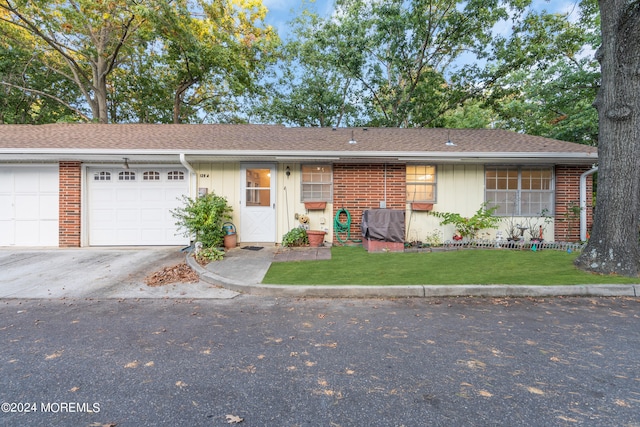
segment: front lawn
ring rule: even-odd
[[[272,264],[262,283],[271,284],[314,285],[423,285],[458,284],[564,285],[585,284],[625,284],[640,283],[640,278],[633,279],[615,276],[604,276],[587,273],[576,269],[572,263],[578,254],[552,250],[546,250],[535,252],[528,250],[490,249],[463,250],[446,252],[398,253],[368,253],[361,247],[343,247],[338,246],[331,248],[332,260],[316,261],[282,262]]]

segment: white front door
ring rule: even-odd
[[[241,168],[241,205],[239,234],[243,242],[266,242],[275,243],[276,239],[275,178],[276,169],[274,164],[244,164]]]

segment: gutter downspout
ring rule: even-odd
[[[587,206],[586,193],[586,182],[587,176],[591,175],[598,171],[598,167],[594,165],[591,169],[581,174],[580,179],[580,238],[583,242],[587,240],[587,214],[586,210]]]
[[[197,195],[197,181],[196,183],[197,174],[195,170],[186,160],[184,152],[179,154],[180,163],[189,171],[190,175],[189,184],[190,192],[189,196],[193,198]]]

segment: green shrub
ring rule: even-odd
[[[186,196],[182,196],[183,206],[171,211],[172,216],[177,219],[176,225],[183,231],[185,237],[195,237],[195,241],[201,242],[204,248],[213,248],[223,246],[225,232],[222,228],[223,223],[231,219],[232,208],[224,197],[216,196],[213,192],[194,200]]]
[[[202,264],[205,264],[209,262],[214,261],[223,260],[225,252],[222,250],[215,247],[210,247],[208,248],[203,248],[195,254],[196,261]]]
[[[304,246],[309,244],[309,242],[307,233],[305,229],[300,227],[298,227],[291,230],[284,235],[282,241],[282,245],[286,247]]]
[[[479,209],[472,217],[462,217],[459,213],[439,212],[431,212],[431,214],[441,219],[440,225],[453,224],[461,237],[471,239],[476,238],[479,231],[485,229],[496,228],[500,222],[500,218],[493,215],[497,207],[494,207],[487,209],[487,204],[483,203]]]

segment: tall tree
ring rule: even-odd
[[[267,11],[261,2],[249,0],[226,0],[218,1],[198,0],[196,3],[180,0],[170,4],[165,4],[154,20],[159,37],[158,42],[164,47],[165,63],[169,71],[170,79],[167,83],[173,87],[173,123],[180,123],[183,119],[183,108],[187,105],[192,108],[199,106],[209,111],[252,88],[258,73],[271,58],[272,52],[280,41],[272,27],[265,25],[263,21]]]
[[[595,104],[599,119],[598,194],[593,227],[589,241],[576,263],[580,268],[603,274],[613,273],[636,277],[640,270],[639,216],[640,210],[640,104],[640,24],[640,0],[599,0],[601,22],[602,44],[595,55],[601,64],[602,82]]]
[[[149,2],[134,3],[124,0],[114,0],[106,2],[98,2],[90,0],[0,0],[0,8],[7,13],[9,17],[2,17],[5,21],[27,31],[38,40],[42,63],[46,64],[53,70],[74,82],[82,93],[91,110],[93,119],[103,123],[108,123],[108,76],[117,66],[136,33],[145,22],[144,14]],[[59,67],[60,62],[65,64],[64,68]]]
[[[467,107],[475,109],[475,119],[460,122],[480,126],[483,122],[477,101],[491,95],[496,102],[487,104],[484,109],[502,106],[502,100],[521,96],[520,85],[514,79],[549,66],[560,55],[574,54],[581,40],[580,29],[568,23],[566,17],[536,11],[530,6],[531,0],[473,1],[447,0],[373,0],[337,0],[335,13],[324,20],[312,14],[305,15],[296,28],[296,39],[291,43],[286,68],[296,70],[291,75],[286,71],[280,75],[282,83],[270,103],[262,109],[271,113],[269,117],[296,124],[327,125],[354,123],[371,126],[432,127],[453,125]],[[539,91],[528,96],[532,103],[545,94]],[[496,111],[504,114],[506,123],[514,108]],[[538,75],[541,82],[557,76],[547,73]],[[495,28],[508,25],[510,30],[499,32]],[[556,118],[560,115],[548,112],[546,117]],[[487,116],[496,118],[489,110]],[[536,87],[550,89],[546,85]]]
[[[597,112],[592,107],[600,82],[600,68],[592,53],[600,44],[599,13],[586,0],[581,6],[574,9],[571,16],[563,14],[532,13],[523,21],[523,25],[514,28],[511,35],[496,43],[494,56],[496,65],[487,69],[497,77],[486,103],[496,114],[495,126],[536,135],[597,146]]]
[[[305,10],[292,24],[293,39],[280,48],[278,61],[271,70],[271,79],[265,79],[263,96],[253,103],[252,113],[259,117],[261,121],[297,126],[325,127],[332,126],[357,125],[358,110],[349,98],[353,93],[353,79],[343,75],[332,63],[330,57],[323,51],[318,48],[316,34],[323,25],[323,21],[314,13]]]
[[[171,99],[170,104],[172,121],[201,120],[199,109],[217,110],[222,102],[243,93],[255,83],[257,73],[269,58],[271,51],[278,40],[271,27],[261,25],[266,11],[260,0],[196,0],[142,0],[134,2],[127,0],[94,1],[90,0],[0,0],[0,21],[29,34],[36,44],[39,62],[75,85],[82,94],[85,104],[90,111],[90,119],[103,123],[111,121],[165,121],[167,104],[163,97]],[[11,42],[14,47],[22,43],[21,37],[13,37]],[[20,87],[26,92],[34,88]]]
[[[77,108],[79,97],[78,91],[61,76],[57,74],[40,62],[36,40],[24,29],[8,24],[0,18],[0,32],[3,36],[0,41],[0,123],[27,123],[34,124],[73,120],[79,116],[83,117],[85,113]],[[8,18],[8,13],[0,8],[0,17]],[[20,43],[11,43],[12,40],[20,40]]]

